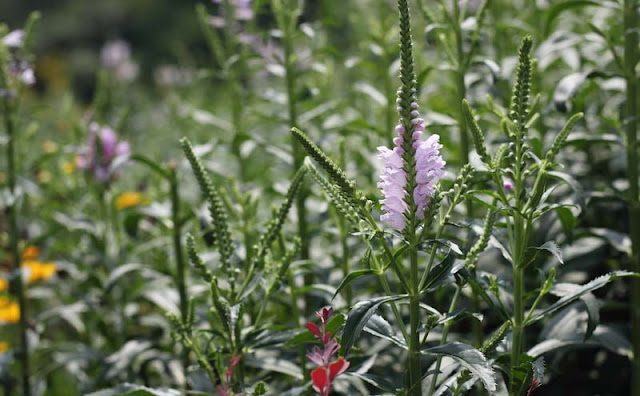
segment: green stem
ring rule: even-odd
[[[402,333],[405,341],[408,345],[409,341],[409,334],[406,329],[406,327],[403,321],[396,303],[392,301],[390,304],[395,318]],[[385,291],[389,296],[393,295],[385,275],[380,273],[379,279],[382,286]]]
[[[436,388],[438,375],[441,366],[442,356],[438,356],[435,369],[435,373],[433,377],[428,395],[432,396]],[[450,314],[455,311],[460,294],[462,289],[462,285],[457,285],[455,293],[449,307],[448,314]],[[440,345],[443,345],[447,342],[448,334],[451,324],[449,321],[444,324],[441,338]]]
[[[639,177],[638,170],[638,148],[637,139],[638,117],[638,80],[635,69],[639,58],[638,48],[639,44],[638,21],[638,0],[624,0],[624,30],[625,34],[624,61],[626,84],[626,98],[624,111],[626,125],[627,155],[629,186],[629,219],[640,219],[640,201],[638,181]],[[632,396],[640,396],[640,279],[633,279],[631,288],[632,326],[634,358],[632,381]],[[640,272],[640,221],[630,221],[630,231],[632,243],[632,267],[635,271]]]
[[[18,299],[20,313],[19,328],[21,348],[20,358],[22,366],[22,376],[23,392],[24,396],[31,396],[30,377],[30,355],[27,335],[28,327],[28,308],[26,294],[21,267],[21,257],[19,249],[18,208],[18,202],[21,200],[16,196],[17,192],[16,187],[16,164],[15,147],[16,133],[9,98],[5,98],[4,103],[4,108],[5,128],[8,136],[7,149],[7,162],[8,184],[9,190],[13,200],[7,209],[9,220],[10,248],[14,264],[14,278],[13,282]]]
[[[170,173],[170,180],[172,220],[173,225],[172,230],[174,253],[177,266],[176,280],[179,293],[182,322],[186,324],[188,320],[188,301],[186,287],[186,278],[185,274],[186,270],[181,237],[181,225],[179,216],[180,210],[180,202],[178,190],[178,182],[177,173],[175,168],[171,168]],[[189,364],[188,348],[184,348],[182,352],[182,360],[183,372],[186,378]],[[186,393],[186,385],[185,390]]]
[[[346,225],[344,224],[344,220],[340,216],[340,227],[342,255],[341,260],[343,275],[346,278],[350,271],[349,258],[349,252],[347,234],[344,230],[346,229]],[[348,285],[345,289],[345,297],[348,308],[352,306],[352,302],[353,296],[351,285]]]
[[[409,312],[410,316],[409,358],[409,372],[408,395],[415,396],[422,396],[421,382],[422,372],[421,367],[419,329],[420,321],[420,311],[419,302],[420,296],[419,289],[418,266],[418,261],[417,248],[413,242],[410,253],[411,257],[410,276],[411,288]]]
[[[303,327],[305,324],[300,321],[301,315],[297,302],[298,298],[298,293],[296,289],[294,276],[293,275],[293,270],[289,267],[288,274],[288,281],[290,289],[291,303],[292,314],[295,322],[295,327]],[[304,345],[300,344],[297,349],[298,349],[299,360],[300,366],[302,370],[304,379],[306,380],[310,379],[308,370],[306,366],[306,353]]]
[[[513,328],[511,360],[511,374],[513,375],[515,368],[521,363],[521,355],[524,349],[525,330],[524,326],[525,314],[525,293],[524,270],[522,263],[525,247],[526,249],[526,231],[522,216],[516,213],[514,220],[514,241],[515,247],[514,251],[513,276],[513,297],[514,305]],[[516,382],[512,380],[512,385],[511,394],[515,394],[516,390]]]

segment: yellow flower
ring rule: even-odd
[[[22,266],[29,269],[29,276],[28,281],[29,283],[34,282],[40,280],[45,280],[55,275],[56,271],[56,267],[55,263],[41,262],[33,260],[28,260],[23,262]]]
[[[56,152],[58,147],[56,143],[48,140],[49,141],[45,141],[42,146],[45,153],[52,153]]]
[[[46,170],[42,170],[37,173],[38,180],[42,183],[45,184],[49,183],[52,179],[52,176],[50,172]]]
[[[20,310],[18,304],[9,300],[5,298],[0,297],[0,322],[11,323],[17,323],[20,319]]]
[[[119,195],[116,199],[115,204],[118,209],[124,209],[142,204],[148,204],[149,200],[144,197],[143,194],[136,192],[126,192]]]
[[[27,245],[24,250],[22,254],[22,259],[25,260],[33,260],[37,259],[40,255],[40,250],[37,246],[33,245]]]
[[[75,163],[71,161],[66,161],[68,162],[64,162],[62,166],[63,173],[68,174],[70,174],[74,172],[75,168]]]
[[[6,342],[0,341],[0,353],[3,353],[8,351],[9,349],[9,344]]]
[[[0,278],[0,292],[5,291],[8,289],[9,284],[8,280],[4,279],[5,278]]]

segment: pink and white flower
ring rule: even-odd
[[[384,223],[401,232],[406,227],[407,211],[409,207],[406,201],[407,191],[406,192],[407,176],[404,160],[403,138],[406,131],[404,126],[398,125],[395,130],[398,135],[392,140],[395,146],[392,150],[384,146],[378,147],[379,157],[384,163],[384,168],[378,184],[382,191],[384,199],[380,201],[382,203],[384,212],[381,219]],[[424,121],[420,116],[417,103],[412,103],[411,120],[414,131],[411,137],[415,161],[415,187],[412,193],[417,212],[416,216],[420,219],[424,218],[424,211],[431,197],[435,192],[435,185],[444,174],[444,162],[440,154],[441,146],[438,135],[431,135],[426,141],[420,140],[425,129]]]

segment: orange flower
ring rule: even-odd
[[[56,267],[55,263],[49,262],[41,262],[33,260],[28,260],[23,262],[22,266],[29,269],[29,275],[28,282],[34,282],[40,280],[45,280],[55,275],[56,271]]]
[[[5,278],[0,278],[0,292],[5,291],[8,289],[9,283]]]
[[[0,353],[3,353],[8,351],[9,349],[9,344],[6,342],[0,341]]]
[[[17,323],[20,319],[20,310],[18,304],[9,300],[10,299],[0,297],[0,323],[4,322],[7,323]]]
[[[37,246],[33,245],[27,245],[24,250],[22,255],[22,259],[25,260],[33,260],[37,259],[40,255],[40,250]]]
[[[124,209],[142,204],[148,204],[149,200],[145,198],[143,194],[136,192],[126,192],[119,195],[116,199],[115,204],[118,209]]]

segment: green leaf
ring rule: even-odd
[[[628,339],[614,328],[607,325],[600,325],[594,332],[592,337],[588,340],[584,341],[581,335],[577,334],[573,337],[566,339],[561,339],[553,338],[544,340],[530,349],[527,354],[534,357],[542,356],[542,355],[562,348],[577,347],[604,347],[612,352],[628,358],[632,358],[632,345]]]
[[[154,389],[138,385],[130,384],[123,384],[112,388],[106,389],[88,394],[87,396],[180,396],[181,394],[178,390],[168,389]]]
[[[248,334],[243,340],[245,346],[254,349],[264,348],[266,347],[280,345],[284,344],[291,340],[291,338],[297,334],[296,330],[279,331],[269,330],[260,330]]]
[[[640,274],[626,271],[616,271],[599,277],[586,284],[579,287],[571,293],[564,296],[550,306],[533,316],[525,324],[529,325],[538,321],[561,308],[566,306],[586,294],[603,287],[611,281],[618,278],[633,276],[638,277]]]
[[[286,346],[297,345],[303,343],[311,343],[316,340],[313,334],[309,330],[305,329],[289,339],[285,344]],[[345,322],[346,318],[345,315],[339,314],[331,317],[327,323],[325,327],[326,331],[335,335]]]
[[[540,250],[544,250],[550,253],[562,264],[564,264],[564,262],[562,258],[562,253],[558,245],[555,241],[547,241],[542,245],[538,247],[531,247],[531,249]]]
[[[587,341],[592,335],[599,323],[600,319],[599,311],[600,305],[595,296],[591,293],[587,293],[580,299],[584,305],[587,311],[588,315],[587,330],[584,337],[583,341]]]
[[[343,289],[356,279],[368,275],[375,275],[376,271],[369,269],[360,270],[354,271],[350,273],[345,277],[336,290],[332,298],[332,301],[339,293]]]
[[[569,0],[563,2],[554,4],[547,12],[546,19],[544,25],[544,35],[546,38],[550,34],[553,22],[564,12],[576,8],[580,8],[590,6],[597,6],[601,5],[600,1],[592,0]]]
[[[382,338],[404,349],[408,349],[405,341],[397,337],[393,329],[389,323],[382,317],[378,315],[373,315],[369,320],[365,326],[364,331],[375,336]]]
[[[298,380],[302,380],[303,376],[302,371],[299,366],[285,359],[279,359],[272,356],[256,354],[256,356],[251,355],[247,355],[242,358],[246,366],[261,369],[270,372],[276,372],[291,376]]]
[[[448,277],[456,272],[464,266],[464,261],[455,259],[454,255],[450,253],[439,263],[433,267],[427,277],[423,287],[420,289],[424,292],[432,289],[441,285]],[[453,266],[455,262],[457,265]]]
[[[449,240],[440,238],[442,239],[431,239],[425,240],[421,246],[426,246],[431,243],[436,243],[449,248],[452,251],[459,256],[463,256],[463,253],[459,246],[455,243]]]
[[[493,371],[490,364],[482,353],[473,347],[469,345],[457,342],[453,342],[444,345],[423,349],[420,353],[448,356],[454,359],[476,376],[482,381],[486,390],[492,392],[496,390],[496,384]]]
[[[374,314],[381,304],[402,299],[407,298],[407,295],[397,295],[395,296],[385,296],[359,302],[354,305],[349,312],[342,336],[342,355],[347,356],[355,342],[359,338],[360,334],[369,320]]]
[[[397,387],[386,379],[382,377],[376,375],[368,374],[363,374],[356,372],[348,372],[343,374],[346,376],[350,376],[358,378],[371,385],[385,392],[392,394],[397,394]]]

